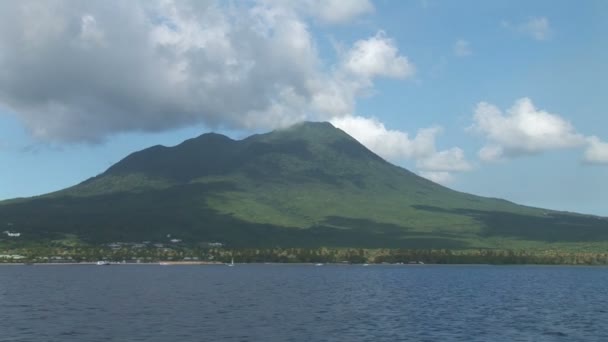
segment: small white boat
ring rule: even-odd
[[[364,264],[361,265],[363,266],[369,266],[369,264],[368,263],[364,263]]]
[[[159,265],[167,266],[171,264],[167,262],[159,262]]]
[[[232,258],[231,261],[232,262],[225,265],[232,267],[235,266],[234,262],[234,258]]]
[[[320,263],[316,263],[315,266],[322,266],[325,264]]]
[[[97,261],[96,265],[104,266],[106,265],[110,265],[110,262],[106,261]]]

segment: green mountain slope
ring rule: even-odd
[[[291,246],[308,247],[321,246],[435,248],[541,248],[549,244],[564,246],[603,246],[603,241],[608,241],[608,220],[598,217],[557,212],[517,205],[510,202],[457,192],[429,181],[383,160],[345,133],[327,123],[302,123],[289,128],[236,141],[218,134],[205,134],[173,147],[155,146],[129,155],[102,174],[68,189],[34,198],[0,202],[0,225],[9,224],[23,234],[23,239],[45,241],[69,235],[90,243],[117,241],[166,241],[168,235],[182,239],[187,244],[218,241],[234,247]]]

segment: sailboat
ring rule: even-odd
[[[231,267],[235,265],[234,262],[234,258],[232,258],[231,261],[231,263],[227,264],[226,265]]]

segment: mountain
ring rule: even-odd
[[[451,190],[389,163],[373,153],[347,134],[328,123],[308,122],[237,141],[215,133],[204,134],[173,147],[155,146],[131,154],[101,174],[70,188],[38,197],[0,202],[0,225],[21,233],[23,241],[45,241],[69,238],[89,243],[152,241],[166,241],[169,236],[193,245],[202,242],[221,242],[233,247],[316,247],[321,246],[415,248],[524,248],[602,246],[608,239],[608,219],[521,206],[501,199],[486,198]]]

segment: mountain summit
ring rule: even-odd
[[[12,224],[26,240],[47,241],[69,236],[91,243],[118,241],[133,242],[145,240],[162,241],[171,235],[193,245],[203,242],[221,242],[232,247],[259,247],[266,246],[299,247],[335,246],[354,247],[453,248],[515,248],[519,246],[537,246],[549,243],[574,244],[608,239],[608,221],[597,217],[564,213],[517,205],[504,200],[480,197],[451,190],[385,161],[344,132],[327,123],[306,122],[268,133],[255,135],[238,141],[219,134],[207,133],[173,147],[155,146],[131,154],[101,174],[70,188],[46,195],[22,200],[0,202],[0,225]]]

